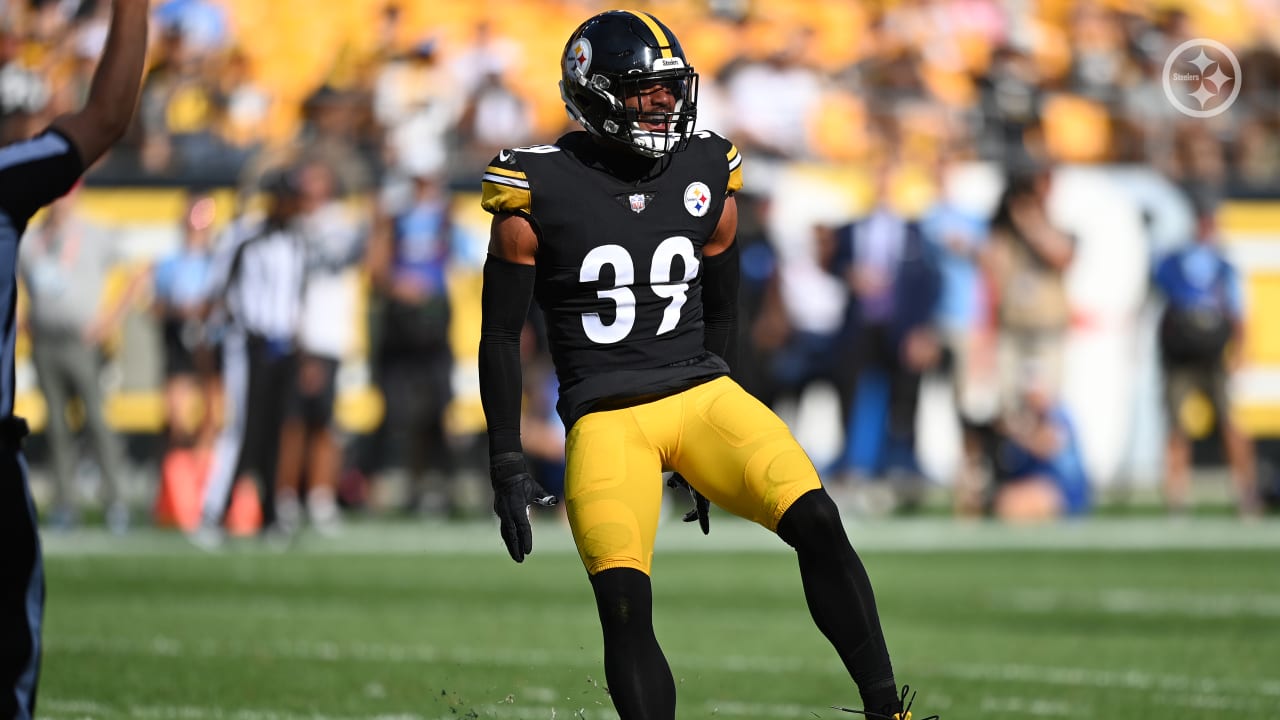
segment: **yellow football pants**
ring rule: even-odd
[[[578,421],[567,436],[565,491],[566,510],[578,551],[589,575],[620,566],[650,572],[664,486],[661,472],[674,469],[716,506],[775,531],[784,512],[804,493],[821,487],[817,471],[786,425],[769,409],[726,376],[665,398],[633,407],[589,413]]]

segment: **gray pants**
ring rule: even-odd
[[[47,419],[45,433],[49,448],[56,492],[56,506],[68,508],[75,505],[74,484],[75,470],[79,456],[76,439],[66,419],[65,409],[70,399],[79,398],[83,404],[85,429],[89,435],[102,476],[101,494],[104,506],[123,499],[121,489],[123,454],[119,440],[105,422],[97,350],[75,334],[42,332],[32,333],[32,358],[38,378],[38,383],[47,405]]]

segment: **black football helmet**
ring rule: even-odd
[[[594,135],[617,142],[644,156],[657,157],[685,149],[694,131],[698,75],[688,64],[679,41],[667,27],[647,12],[609,11],[590,18],[577,28],[567,41],[562,59],[561,93],[569,116]],[[672,93],[676,101],[671,111],[642,113],[625,105],[624,98],[636,96],[656,85],[662,85]],[[641,122],[665,125],[665,131],[652,131],[641,128]]]

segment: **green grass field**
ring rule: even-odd
[[[304,534],[288,553],[240,540],[217,554],[202,553],[171,532],[141,531],[120,539],[88,531],[45,537],[49,595],[40,715],[46,718],[312,719],[615,718],[604,685],[599,636],[590,591],[566,530],[551,518],[538,518],[534,554],[521,566],[508,560],[492,524],[356,524],[334,541]],[[1077,525],[1016,529],[929,519],[851,524],[851,533],[873,577],[899,680],[919,689],[916,718],[936,711],[945,720],[1048,717],[1125,719],[1280,718],[1280,522],[1238,526],[1231,518],[1107,519]],[[680,718],[854,718],[828,706],[857,704],[857,693],[807,615],[792,555],[781,543],[760,528],[716,517],[710,537],[672,520],[661,527],[655,571],[656,625],[677,678]]]

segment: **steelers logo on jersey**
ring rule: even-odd
[[[684,193],[684,204],[689,213],[696,217],[704,217],[708,212],[713,199],[707,184],[697,181],[688,185]]]

